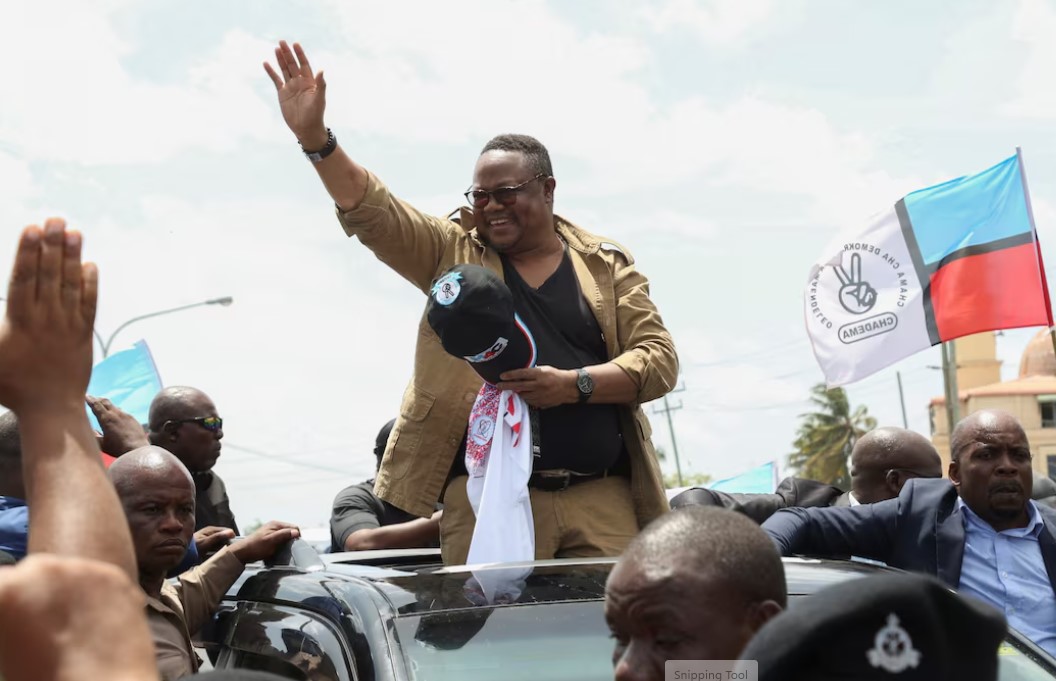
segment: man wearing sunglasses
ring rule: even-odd
[[[210,527],[222,527],[232,529],[236,535],[240,534],[230,507],[230,503],[224,482],[212,469],[220,455],[223,435],[223,423],[212,400],[203,392],[192,387],[173,386],[164,389],[156,395],[149,409],[149,439],[151,444],[164,448],[177,457],[192,474],[196,488],[195,531]]]
[[[513,295],[516,311],[532,331],[539,348],[535,366],[501,374],[498,389],[516,391],[538,414],[537,449],[531,482],[537,558],[617,555],[643,526],[668,509],[646,418],[639,405],[668,393],[677,381],[678,362],[673,343],[649,295],[649,285],[626,250],[554,214],[555,180],[547,150],[535,139],[522,135],[500,135],[486,144],[477,161],[458,222],[425,215],[389,192],[385,185],[346,154],[324,122],[326,81],[312,71],[302,47],[281,42],[276,52],[278,69],[264,65],[276,88],[282,115],[335,202],[341,226],[387,265],[428,295],[439,276],[457,264],[479,264],[502,276]],[[375,483],[377,496],[410,513],[427,518],[442,498],[441,543],[445,564],[465,562],[475,522],[466,491],[464,455],[467,422],[482,380],[463,360],[447,355],[423,317],[418,339],[413,376]],[[468,359],[480,362],[502,352],[508,339],[497,338]],[[439,282],[440,300],[451,302],[460,294],[456,277]]]

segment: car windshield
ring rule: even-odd
[[[397,634],[414,679],[418,681],[468,681],[498,678],[529,681],[611,681],[613,674],[611,659],[614,644],[604,621],[602,600],[561,603],[482,607],[398,617],[396,621]],[[1026,646],[1011,638],[999,649],[999,681],[1052,681],[1056,674]],[[793,604],[802,597],[793,597]]]
[[[397,618],[395,627],[414,678],[420,681],[448,680],[465,681],[502,678],[510,681],[560,681],[564,679],[582,681],[611,681],[613,674],[611,659],[613,647],[604,619],[602,601],[581,601],[541,605],[521,605],[473,608]]]

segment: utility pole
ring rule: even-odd
[[[669,402],[667,394],[663,398],[664,405],[662,409],[653,408],[652,413],[657,414],[661,413],[665,414],[669,430],[669,434],[674,458],[676,466],[676,473],[679,487],[684,486],[676,439],[671,414],[671,412],[684,408],[680,400],[677,405],[672,406]],[[683,392],[685,389],[684,385],[671,391],[672,393]]]
[[[946,404],[948,427],[948,432],[951,437],[954,427],[959,420],[959,393],[957,381],[957,365],[955,345],[954,340],[942,344],[942,354]]]
[[[896,376],[899,394],[901,409],[903,424],[904,429],[908,429],[908,423],[905,404],[903,386],[900,371],[896,371]]]

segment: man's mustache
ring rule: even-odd
[[[1004,493],[1014,493],[1023,494],[1024,491],[1022,486],[1019,482],[1013,481],[1002,482],[996,483],[989,488],[990,495]]]

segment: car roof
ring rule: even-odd
[[[499,604],[521,605],[597,600],[603,599],[606,580],[617,558],[561,559],[520,563],[446,567],[426,564],[422,552],[404,552],[360,552],[324,556],[326,574],[353,577],[370,583],[392,604],[398,616],[439,612]],[[789,596],[808,595],[828,586],[888,569],[864,562],[783,558]]]

